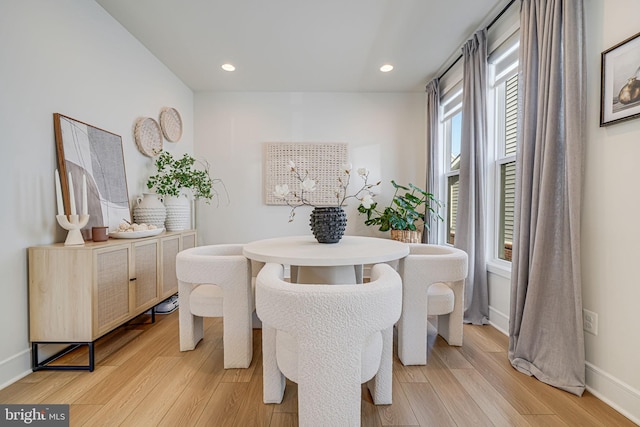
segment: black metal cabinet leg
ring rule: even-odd
[[[34,372],[40,370],[88,370],[89,372],[93,372],[95,365],[95,355],[94,342],[32,342],[32,369]],[[89,358],[88,365],[49,365],[54,361],[83,345],[88,345],[88,356]],[[41,362],[38,361],[38,345],[42,344],[69,344],[66,348]]]

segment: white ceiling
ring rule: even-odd
[[[349,92],[410,92],[423,91],[425,85],[459,54],[459,48],[475,30],[487,24],[500,10],[506,0],[134,0],[95,0],[194,91],[326,91]],[[381,73],[378,68],[385,63],[391,63],[396,68],[388,73]],[[237,70],[231,73],[221,70],[220,66],[227,62],[234,64]]]

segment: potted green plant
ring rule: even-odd
[[[185,189],[190,190],[194,199],[204,199],[208,204],[216,194],[213,190],[213,183],[222,181],[219,179],[212,179],[209,174],[209,167],[208,163],[203,163],[203,169],[195,169],[196,159],[186,153],[180,158],[176,159],[168,151],[161,151],[154,163],[158,172],[148,178],[147,185],[149,189],[155,188],[156,193],[165,196],[172,196],[177,197],[181,195],[181,190]]]
[[[382,210],[378,209],[378,203],[363,203],[358,208],[359,212],[367,215],[365,226],[378,226],[380,231],[391,231],[392,239],[410,242],[420,242],[422,237],[422,229],[430,227],[425,220],[427,216],[443,220],[437,210],[443,205],[434,195],[410,183],[406,186],[400,185],[391,179],[391,183],[395,189],[394,195],[389,205]]]
[[[197,162],[195,158],[186,153],[180,158],[174,158],[171,153],[162,150],[154,162],[157,171],[155,175],[150,176],[146,184],[149,189],[155,189],[156,193],[162,196],[167,209],[166,228],[170,231],[181,230],[188,227],[190,216],[189,195],[194,199],[203,199],[209,204],[218,194],[213,184],[224,184],[221,179],[211,178],[209,171],[209,163]],[[200,164],[202,168],[196,168],[196,163]]]

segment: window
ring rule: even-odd
[[[518,122],[518,78],[519,30],[512,26],[510,32],[494,39],[489,58],[487,104],[488,129],[487,154],[487,214],[486,219],[487,235],[487,260],[502,274],[507,274],[511,263],[514,232],[514,221],[517,136]],[[445,223],[439,236],[439,242],[452,245],[456,243],[457,221],[459,202],[462,130],[463,117],[462,106],[462,71],[454,69],[445,81],[441,81],[440,140],[440,193],[445,205]]]
[[[455,241],[456,224],[456,220],[458,204],[459,182],[460,157],[461,139],[462,112],[461,110],[462,90],[460,89],[451,96],[446,98],[442,103],[443,128],[444,134],[444,176],[446,184],[446,197],[445,206],[446,212],[445,219],[446,223],[444,241],[449,244],[453,245]]]
[[[500,204],[498,220],[498,258],[508,261],[511,261],[514,219],[515,193],[515,171],[516,163],[515,158],[517,142],[516,132],[517,130],[517,82],[518,84],[517,75],[515,75],[505,82],[505,95],[504,102],[505,106],[504,113],[505,117],[504,136],[504,148],[500,154],[498,161],[500,168],[499,190],[500,198]]]
[[[518,44],[515,44],[499,59],[493,65],[493,70],[495,77],[493,82],[494,102],[493,108],[494,114],[494,131],[492,140],[494,144],[494,190],[495,195],[494,220],[494,258],[511,262],[514,226],[515,184],[518,114],[518,80],[517,69],[518,61],[513,52],[517,53]]]

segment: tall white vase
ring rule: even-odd
[[[191,212],[191,205],[189,200],[184,194],[177,197],[173,196],[165,196],[164,203],[166,208],[167,216],[165,222],[166,229],[169,231],[178,231],[188,229],[190,226]]]
[[[137,204],[133,211],[133,217],[135,222],[139,224],[145,223],[146,224],[152,224],[162,229],[165,225],[165,220],[167,216],[167,211],[161,197],[154,193],[143,193],[143,196],[137,198]]]

